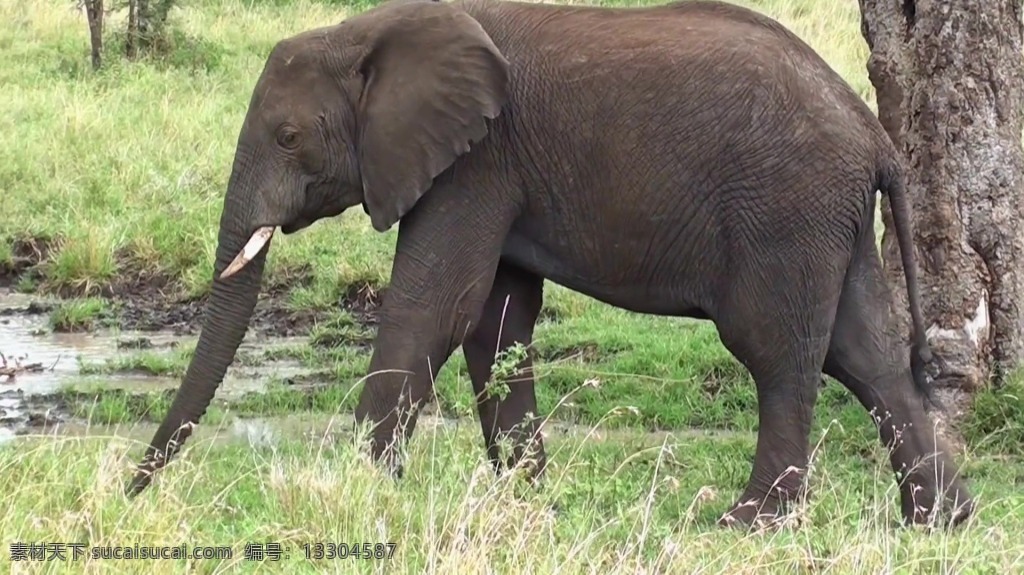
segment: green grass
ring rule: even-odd
[[[750,430],[757,428],[756,390],[748,373],[722,346],[715,331],[699,322],[646,317],[594,305],[574,316],[539,323],[531,353],[535,354],[539,410],[562,420],[588,424],[604,421],[604,426],[659,430],[692,427]],[[275,361],[290,360],[320,377],[325,385],[308,388],[270,380],[264,393],[218,399],[247,415],[281,415],[300,409],[333,412],[340,405],[345,409],[354,409],[361,383],[369,365],[368,331],[343,312],[314,327],[309,345],[278,346],[264,351],[240,356],[236,361],[241,368],[258,366],[272,375]],[[194,350],[194,339],[170,351],[148,350],[119,354],[111,359],[82,364],[83,374],[137,374],[181,377]],[[455,353],[434,381],[439,410],[453,417],[475,417],[475,403],[462,350]],[[820,394],[818,412],[822,418],[836,419],[855,432],[873,435],[870,418],[853,396],[831,379]]]
[[[80,362],[79,372],[84,375],[107,374],[133,374],[155,376],[168,376],[179,377],[183,376],[194,351],[194,344],[186,346],[179,346],[170,352],[146,351],[124,354],[102,361]]]
[[[182,457],[161,473],[157,485],[129,504],[120,492],[134,457],[127,441],[102,437],[31,441],[19,450],[0,450],[0,473],[7,485],[0,498],[7,511],[0,519],[3,538],[25,542],[72,541],[92,545],[229,545],[235,554],[229,561],[194,561],[191,570],[254,572],[259,564],[244,559],[245,543],[279,543],[290,556],[277,567],[283,572],[393,573],[668,573],[712,572],[717,573],[967,573],[1014,572],[1024,566],[1024,548],[1018,535],[1024,527],[1024,501],[1018,484],[1024,477],[1024,465],[991,458],[971,458],[966,467],[983,499],[974,524],[951,534],[893,528],[898,516],[894,483],[875,458],[854,460],[827,439],[818,446],[811,478],[815,498],[793,511],[792,528],[754,535],[712,526],[746,481],[753,437],[650,436],[554,437],[548,442],[552,461],[543,490],[532,491],[506,478],[495,479],[482,457],[475,426],[421,431],[412,445],[405,477],[398,483],[386,479],[344,440],[287,440],[254,448],[237,441],[212,441],[212,434],[193,438]],[[302,545],[321,542],[354,543],[396,543],[391,560],[305,560]],[[36,565],[76,572],[182,572],[184,561],[108,561]]]
[[[55,394],[70,415],[86,425],[109,425],[132,424],[145,421],[160,422],[166,414],[173,399],[175,390],[169,389],[159,392],[141,392],[123,389],[111,388],[101,384],[93,383],[85,385],[80,384],[63,389]],[[233,418],[233,415],[227,413],[218,405],[214,405],[203,418],[204,424],[215,425]]]
[[[601,427],[595,439],[551,436],[552,472],[542,493],[525,493],[486,471],[464,357],[457,351],[436,381],[437,407],[443,415],[461,417],[455,434],[418,431],[407,476],[400,484],[384,480],[344,443],[286,441],[258,448],[197,438],[138,502],[124,502],[119,490],[142,448],[106,439],[35,439],[11,449],[0,446],[0,544],[16,541],[83,541],[93,545],[172,544],[234,545],[236,559],[221,566],[248,572],[257,566],[240,559],[245,541],[279,541],[291,550],[290,568],[305,572],[370,572],[383,563],[371,561],[301,561],[299,544],[320,541],[394,541],[399,545],[388,572],[556,572],[709,572],[969,573],[1012,572],[1023,567],[1024,485],[1024,382],[1018,377],[1006,389],[981,392],[963,425],[968,451],[960,456],[984,507],[971,526],[952,535],[896,530],[889,525],[899,513],[893,482],[868,414],[833,380],[820,391],[813,438],[818,443],[814,500],[796,513],[806,524],[800,529],[750,536],[710,527],[747,481],[757,425],[756,394],[748,374],[724,348],[709,323],[630,314],[549,284],[534,346],[539,410],[554,420]],[[53,327],[93,328],[111,309],[97,294],[127,274],[142,271],[170,276],[191,296],[208,290],[218,220],[237,135],[254,83],[274,42],[302,30],[337,21],[366,2],[189,0],[171,14],[172,30],[163,53],[130,65],[119,57],[115,38],[108,39],[106,69],[90,71],[85,20],[63,0],[0,1],[0,86],[0,184],[6,193],[0,216],[0,269],[13,263],[16,239],[46,238],[50,255],[36,274],[20,279],[17,288],[79,294],[53,312]],[[371,331],[341,311],[313,329],[309,344],[239,355],[236,366],[271,369],[277,360],[292,360],[312,372],[320,385],[290,385],[277,377],[262,394],[221,395],[204,418],[201,430],[255,416],[319,417],[352,412],[368,362]],[[277,241],[269,256],[267,286],[287,290],[286,305],[294,309],[331,307],[355,286],[381,287],[388,282],[396,232],[377,234],[359,209]],[[873,106],[874,95],[866,75],[867,47],[860,35],[858,5],[852,0],[767,0],[744,3],[775,16],[809,42]],[[170,392],[131,393],[100,384],[64,396],[72,414],[96,425],[159,421],[170,405]],[[80,368],[94,378],[117,374],[181,377],[195,347],[188,343],[173,350],[130,351]],[[108,561],[63,568],[70,572],[181,572],[185,565],[167,561]],[[117,13],[107,29],[121,29],[124,14]],[[215,571],[214,563],[196,562],[199,572]],[[555,520],[548,513],[553,502],[562,509]],[[150,430],[131,435],[148,442]],[[704,436],[691,428],[717,430]]]
[[[335,348],[347,345],[367,345],[372,342],[374,334],[372,330],[361,324],[352,314],[343,311],[334,315],[327,321],[316,326],[310,333],[310,345],[319,348]]]
[[[747,371],[724,350],[712,333],[694,324],[674,337],[665,337],[660,346],[650,345],[640,328],[613,332],[577,319],[561,324],[540,324],[540,342],[534,349],[539,411],[557,421],[615,429],[658,431],[693,428],[753,432],[758,429],[756,391]],[[261,368],[254,377],[265,377],[262,391],[217,395],[214,405],[241,417],[281,416],[295,413],[328,414],[354,410],[370,358],[369,348],[346,345],[324,348],[313,345],[276,346],[265,351],[240,353],[235,362],[244,373],[248,367]],[[987,454],[1024,455],[1024,372],[1011,378],[1003,388],[979,391],[959,425],[968,446]],[[878,440],[870,416],[845,388],[828,377],[818,394],[814,432],[817,436],[831,426],[832,438],[855,439],[869,446]],[[102,374],[182,377],[194,350],[193,341],[169,351],[150,350],[121,354],[105,361],[81,363],[80,372],[87,376]],[[455,353],[435,382],[437,411],[448,418],[475,418],[477,413],[462,351]],[[158,422],[165,412],[150,410],[150,404],[164,399],[135,399],[132,409],[113,409],[96,422],[131,423],[143,418]],[[93,402],[123,404],[124,390],[95,388],[90,380],[85,397],[80,386],[69,386],[68,403]],[[308,376],[289,381],[274,376],[276,361],[291,360],[307,370]],[[578,342],[577,333],[587,333],[593,341]],[[137,388],[132,394],[146,396],[146,392]]]
[[[969,414],[963,421],[962,430],[966,440],[979,448],[994,453],[1011,454],[1019,456],[1024,455],[1024,380],[1019,376],[1000,389],[991,389],[977,394],[973,399]]]
[[[14,261],[14,257],[11,245],[8,243],[0,243],[0,267],[7,267],[12,265]]]
[[[235,140],[255,77],[276,40],[313,26],[341,20],[345,10],[317,3],[301,2],[282,7],[233,1],[187,4],[172,15],[182,34],[203,39],[191,48],[204,51],[216,46],[218,65],[195,67],[189,61],[131,65],[110,54],[108,68],[96,75],[88,68],[86,28],[81,18],[61,1],[28,4],[7,0],[0,3],[0,17],[15,24],[0,31],[5,63],[0,69],[0,81],[5,87],[5,113],[0,121],[0,178],[13,201],[0,213],[0,227],[9,240],[22,235],[62,238],[44,270],[49,287],[92,292],[115,278],[119,265],[127,263],[180,278],[192,294],[207,290],[221,203]],[[336,291],[359,279],[384,280],[394,237],[374,235],[365,218],[346,217],[275,244],[270,280],[308,262],[315,270],[314,290]]]
[[[52,330],[65,332],[80,331],[88,331],[101,327],[105,320],[110,320],[111,311],[106,301],[99,298],[78,298],[63,301],[52,310],[49,319],[49,325]]]

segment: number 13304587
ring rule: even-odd
[[[394,554],[397,543],[372,543],[368,542],[356,543],[338,543],[328,542],[326,543],[307,543],[302,545],[307,560],[333,559],[390,559]]]

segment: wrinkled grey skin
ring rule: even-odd
[[[717,2],[687,1],[654,8],[614,9],[471,0],[448,3],[396,0],[332,26],[285,39],[272,52],[257,83],[240,133],[220,224],[214,283],[198,347],[167,417],[155,435],[129,491],[138,494],[174,452],[206,410],[247,328],[260,286],[268,246],[237,274],[221,280],[221,273],[260,226],[277,226],[287,235],[361,203],[379,232],[399,223],[398,244],[367,380],[356,411],[358,421],[373,423],[372,454],[399,469],[394,447],[411,436],[417,407],[432,397],[431,377],[462,344],[475,391],[488,455],[500,469],[499,438],[509,437],[514,447],[507,465],[530,461],[536,478],[545,466],[532,374],[519,379],[503,399],[482,394],[497,349],[530,342],[541,306],[543,278],[634,312],[710,319],[727,349],[749,369],[757,385],[760,425],[750,483],[721,522],[747,525],[779,517],[786,503],[803,496],[813,410],[822,371],[837,378],[880,418],[879,431],[901,480],[902,512],[908,522],[922,523],[936,509],[953,525],[970,515],[973,505],[946,447],[934,439],[919,368],[930,359],[921,318],[908,211],[897,153],[868,107],[811,49],[779,24],[752,11]],[[893,323],[872,225],[877,189],[890,195],[907,277],[916,343],[909,353]]]

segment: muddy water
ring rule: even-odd
[[[141,353],[173,354],[180,345],[194,345],[195,337],[182,337],[169,332],[137,332],[106,330],[84,333],[53,333],[49,328],[49,310],[54,302],[0,290],[0,351],[7,360],[7,366],[41,364],[42,369],[21,371],[12,379],[0,376],[0,441],[19,433],[47,428],[60,422],[77,425],[63,414],[54,412],[53,394],[70,385],[122,389],[139,394],[176,388],[181,381],[176,377],[160,377],[142,373],[83,375],[80,370],[84,364],[100,364]],[[219,397],[262,391],[272,377],[293,377],[308,374],[310,370],[291,360],[269,362],[260,366],[244,365],[238,361],[230,368],[218,393]],[[259,355],[271,348],[305,343],[305,338],[270,338],[250,333],[239,349],[239,354]]]
[[[299,439],[303,440],[324,439],[330,441],[351,438],[354,427],[354,416],[350,414],[325,415],[321,414],[296,414],[270,417],[235,418],[222,423],[198,425],[189,443],[208,440],[216,444],[239,443],[256,446],[271,445],[287,440]],[[67,421],[45,432],[33,431],[25,436],[54,435],[69,436],[118,437],[145,443],[151,439],[157,428],[157,424],[150,422],[114,425],[88,425],[78,421]],[[425,414],[418,419],[417,430],[451,429],[458,425],[471,423]]]
[[[148,443],[157,425],[146,421],[127,425],[88,425],[61,412],[53,393],[66,386],[88,384],[143,393],[176,388],[180,382],[179,378],[159,377],[142,374],[80,375],[81,363],[99,363],[144,351],[148,353],[174,353],[177,346],[193,344],[195,338],[184,338],[169,332],[135,332],[53,333],[49,330],[47,304],[34,298],[0,290],[0,350],[11,364],[18,359],[23,364],[38,363],[43,365],[44,371],[19,373],[13,381],[0,381],[0,443],[9,444],[18,436],[41,434],[117,436]],[[288,438],[319,438],[327,436],[348,436],[353,429],[352,414],[324,415],[299,414],[270,418],[234,418],[226,423],[199,425],[195,436],[221,442],[243,442],[255,445],[273,443]],[[258,366],[241,365],[238,361],[229,369],[217,397],[261,391],[272,377],[291,377],[309,374],[310,370],[292,361],[277,361]],[[597,441],[637,436],[636,430],[595,430],[591,427],[548,420],[544,426],[544,435],[573,436]],[[304,338],[271,338],[255,334],[250,330],[238,353],[258,354],[273,347],[306,343]],[[460,425],[479,426],[475,421],[459,421],[424,412],[416,428],[435,429]],[[687,430],[643,435],[650,439],[667,439],[674,435],[690,436],[722,433]]]

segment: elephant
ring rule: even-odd
[[[873,415],[897,481],[904,523],[958,525],[973,513],[974,503],[946,442],[934,433],[928,401],[935,397],[925,369],[933,359],[924,330],[904,172],[898,151],[870,108],[814,50],[776,20],[749,9],[712,0],[684,0],[656,6],[615,8],[488,0],[392,0],[327,26],[297,34],[274,45],[257,80],[239,134],[221,213],[212,284],[200,336],[180,388],[125,491],[134,498],[178,450],[205,413],[249,326],[274,232],[290,235],[360,204],[377,233],[398,227],[389,286],[382,303],[368,373],[356,407],[356,421],[373,429],[366,436],[372,459],[400,479],[403,467],[398,451],[414,432],[418,411],[433,398],[432,378],[461,345],[474,391],[487,456],[497,471],[520,464],[538,482],[547,466],[529,354],[518,366],[523,374],[500,398],[484,392],[497,351],[531,344],[547,280],[602,303],[637,313],[712,321],[725,348],[749,371],[756,386],[759,424],[751,472],[744,491],[719,521],[724,527],[772,524],[806,496],[812,417],[822,373],[835,378]],[[889,197],[912,318],[910,341],[897,325],[873,227],[878,192]]]

